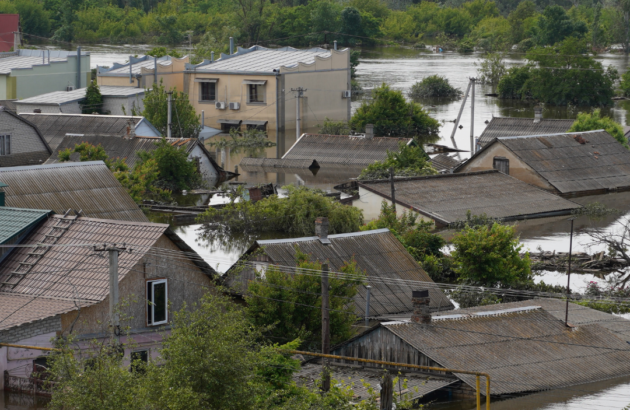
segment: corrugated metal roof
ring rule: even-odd
[[[30,56],[12,56],[8,57],[0,58],[0,74],[6,75],[10,74],[13,69],[19,69],[30,68],[34,66],[39,66],[48,65],[48,57],[45,58],[45,63],[42,63],[42,57]],[[50,60],[52,62],[57,62],[55,61],[63,62],[67,60],[67,58],[57,58],[51,57]]]
[[[368,390],[370,388],[378,392],[383,370],[370,368],[364,368],[357,366],[346,366],[330,365],[331,378],[347,386],[351,386],[357,400],[364,400],[370,397]],[[457,382],[458,380],[443,378],[437,378],[430,376],[409,372],[402,372],[401,379],[406,380],[407,384],[406,390],[409,395],[411,400],[416,400],[423,396]],[[307,363],[302,366],[300,370],[293,375],[293,380],[300,386],[311,388],[316,387],[316,382],[322,378],[322,365],[314,363]]]
[[[569,328],[543,309],[525,311],[457,319],[435,321],[427,325],[412,323],[396,323],[383,326],[406,342],[444,367],[488,373],[491,377],[491,393],[495,395],[531,392],[569,386],[617,377],[630,374],[630,345],[603,327],[596,324]],[[475,375],[455,374],[474,389]]]
[[[535,123],[533,118],[493,117],[479,138],[479,145],[484,146],[496,138],[512,136],[537,135],[541,135],[563,133],[567,132],[571,127],[575,120],[571,119],[543,119],[539,122]]]
[[[272,169],[297,169],[301,170],[308,169],[312,167],[318,168],[316,161],[309,159],[292,159],[260,158],[244,157],[239,164],[244,169],[246,168],[259,167],[273,170],[270,172],[277,172]]]
[[[310,64],[314,62],[316,57],[328,58],[332,55],[330,51],[322,48],[313,48],[305,50],[301,50],[290,47],[286,47],[275,49],[269,49],[259,46],[254,46],[248,49],[239,48],[236,54],[229,55],[221,54],[221,58],[212,63],[203,63],[197,66],[195,70],[198,73],[218,71],[251,72],[266,72],[270,73],[283,67],[293,67],[300,63]]]
[[[70,91],[56,91],[31,97],[16,101],[16,104],[47,104],[58,105],[79,101],[85,98],[87,88],[81,88]],[[143,94],[147,91],[141,88],[118,86],[101,86],[99,87],[102,97],[125,97]]]
[[[44,219],[52,211],[48,210],[15,208],[9,207],[0,207],[0,243],[3,243],[7,240],[24,231],[38,222]]]
[[[330,271],[339,271],[347,261],[355,260],[359,269],[366,272],[368,282],[371,287],[370,306],[370,315],[379,315],[390,313],[406,312],[412,309],[411,294],[424,282],[434,282],[406,250],[400,242],[387,228],[377,230],[331,235],[327,236],[332,244],[326,246],[321,243],[318,237],[310,237],[274,240],[261,240],[256,242],[253,248],[264,247],[265,254],[269,256],[273,264],[288,266],[295,266],[295,247],[298,246],[301,252],[311,255],[311,260],[329,263]],[[448,310],[454,307],[442,291],[432,286],[430,290],[432,309]],[[355,312],[360,316],[365,316],[366,288],[360,285],[358,294],[355,298]],[[232,277],[233,284],[240,280],[245,282],[252,278],[244,270],[238,278]],[[407,281],[417,281],[414,287],[409,282],[397,281],[400,279]],[[369,280],[375,278],[374,282]]]
[[[130,122],[137,127],[141,121],[150,124],[144,117],[136,116],[122,116],[79,114],[56,114],[34,113],[20,113],[19,116],[28,120],[36,126],[50,146],[52,150],[55,150],[66,134],[105,134],[123,136],[127,135]],[[160,134],[155,130],[158,135]]]
[[[142,68],[153,70],[155,65],[154,57],[146,55],[133,60],[131,70],[133,74],[140,74]],[[123,64],[123,65],[114,63],[114,64],[110,69],[100,67],[99,76],[104,75],[123,75],[121,76],[129,75],[129,63]],[[173,57],[169,56],[165,56],[157,59],[158,65],[161,67],[167,67],[171,65]]]
[[[433,168],[439,171],[447,171],[453,169],[462,162],[458,160],[452,156],[445,154],[439,154],[431,158],[430,162]]]
[[[614,189],[630,186],[630,151],[626,149],[608,133],[602,130],[587,132],[557,134],[553,135],[513,137],[502,138],[496,142],[504,145],[554,187],[562,194],[598,190]],[[586,143],[580,144],[581,138]]]
[[[0,168],[0,180],[8,185],[4,190],[6,194],[6,205],[11,207],[36,209],[40,208],[51,209],[57,213],[62,214],[71,209],[78,211],[83,209],[83,214],[89,217],[142,222],[148,222],[148,219],[107,167],[102,161],[84,162]]]
[[[353,136],[343,136],[312,134],[303,134],[282,158],[286,160],[315,160],[320,164],[339,164],[368,165],[376,161],[381,161],[385,159],[388,151],[399,151],[400,143],[409,144],[413,139],[401,138],[378,137],[371,139]]]
[[[547,216],[551,213],[567,213],[582,206],[495,170],[471,173],[449,174],[401,179],[395,181],[396,201],[402,205],[413,209],[443,224],[465,220],[468,211],[475,215],[485,214],[492,218],[512,219]],[[391,200],[391,185],[389,181],[362,181],[359,186],[373,193]]]
[[[19,295],[0,292],[0,330],[8,329],[17,326],[76,310],[78,306],[84,307],[96,303],[84,301],[76,303],[72,301]]]

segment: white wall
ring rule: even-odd
[[[364,217],[366,223],[377,218],[380,214],[382,201],[384,201],[391,207],[391,201],[381,196],[369,191],[362,187],[359,187],[359,199],[353,200],[352,205],[362,210]],[[405,212],[412,212],[417,215],[418,215],[420,220],[430,221],[434,221],[414,211],[411,211],[407,208],[399,204],[396,204],[396,211],[398,215],[401,215]]]
[[[200,147],[197,145],[189,155],[189,159],[199,158],[200,171],[204,180],[209,183],[217,182],[219,176],[217,171],[212,164],[209,159]]]

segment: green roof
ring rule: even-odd
[[[0,243],[4,243],[9,239],[17,235],[31,227],[48,216],[52,211],[48,210],[28,209],[5,207],[0,207]]]

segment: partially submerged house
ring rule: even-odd
[[[574,123],[575,119],[544,119],[542,116],[542,108],[535,108],[535,118],[499,117],[493,117],[482,133],[478,140],[478,149],[484,147],[496,138],[530,135],[548,135],[562,133],[566,133]]]
[[[90,217],[139,222],[148,222],[148,219],[124,188],[118,181],[106,165],[101,161],[52,164],[47,165],[0,168],[0,182],[4,183],[5,204],[10,207],[36,209],[49,209],[58,214],[65,214],[69,209],[73,215],[81,211],[81,215]]]
[[[574,210],[582,206],[495,170],[394,179],[396,209],[399,215],[406,211],[416,213],[421,219],[433,221],[437,227],[444,227],[454,222],[465,221],[469,212],[473,215],[485,215],[505,221],[538,218],[570,214]],[[352,205],[362,210],[366,219],[370,220],[378,217],[383,201],[392,206],[391,187],[390,180],[358,181],[358,195],[353,198]]]
[[[53,151],[59,144],[67,134],[99,134],[116,135],[122,137],[136,136],[149,137],[161,137],[160,133],[145,117],[139,116],[111,115],[77,114],[53,113],[29,113],[21,113],[20,117],[24,118],[36,125],[39,130]]]
[[[102,104],[93,107],[84,105],[86,93],[86,88],[70,89],[66,91],[56,91],[37,95],[27,98],[15,101],[16,109],[17,113],[63,113],[80,114],[85,110],[92,112],[101,112],[113,115],[127,115],[136,112],[142,112],[144,108],[143,100],[145,95],[146,90],[142,88],[103,86],[100,90],[102,97]]]
[[[135,347],[127,346],[124,352],[127,358],[132,354],[145,360],[155,356],[164,336],[168,335],[172,314],[183,307],[184,302],[190,307],[215,285],[216,272],[189,247],[165,224],[122,221],[56,215],[47,219],[29,234],[0,264],[0,341],[19,345],[51,347],[51,337],[67,336],[72,331],[77,337],[76,346],[88,350],[90,341],[106,339],[110,334],[110,273],[108,252],[98,252],[93,245],[112,244],[124,249],[118,256],[118,277],[121,326],[130,328],[120,336],[120,343],[135,342]],[[35,364],[45,365],[46,353],[36,349],[9,347],[0,347],[0,384],[13,390],[28,381]]]
[[[26,165],[39,165],[46,161],[52,152],[50,147],[38,129],[34,124],[11,111],[7,110],[0,106],[0,167],[6,167]]]
[[[114,135],[67,135],[59,144],[46,164],[59,163],[59,153],[67,149],[72,150],[78,144],[86,142],[96,146],[102,146],[110,159],[120,158],[124,160],[131,169],[140,158],[137,154],[141,151],[149,152],[157,149],[157,144],[161,139],[157,137],[142,137],[138,136],[122,137]],[[188,154],[189,160],[195,162],[200,173],[206,182],[215,183],[219,180],[225,180],[228,175],[215,161],[202,143],[198,139],[192,138],[185,139],[171,138],[165,140],[172,146],[185,149]],[[80,161],[78,152],[70,155],[70,161]]]
[[[296,267],[296,249],[310,255],[312,261],[328,263],[331,271],[338,271],[347,262],[355,260],[358,268],[366,272],[366,283],[371,286],[369,312],[365,312],[368,289],[361,285],[355,298],[355,312],[359,317],[407,312],[412,309],[411,296],[411,283],[418,284],[426,283],[431,285],[432,310],[450,310],[455,307],[442,291],[437,288],[432,280],[407,251],[397,238],[387,229],[381,229],[341,234],[328,235],[328,221],[323,218],[318,218],[317,225],[318,236],[286,239],[257,240],[243,256],[240,260],[254,263],[258,272],[262,272],[270,266],[275,265]],[[225,282],[236,294],[245,294],[249,281],[257,280],[256,269],[247,267],[243,269],[231,269],[226,273]],[[256,256],[251,255],[258,250]]]
[[[569,327],[564,322],[565,301],[545,299],[485,306],[431,315],[425,307],[429,303],[427,290],[415,291],[413,296],[416,309],[406,319],[399,315],[392,321],[386,322],[384,317],[379,325],[331,349],[331,354],[360,358],[488,373],[491,380],[491,396],[498,397],[571,386],[630,375],[630,347],[628,340],[630,321],[620,317],[572,304],[569,313]],[[473,395],[476,376],[446,371],[425,371],[425,374],[440,377],[456,377],[458,382],[444,388]],[[359,363],[362,367],[378,367],[382,366]],[[348,360],[342,362],[349,365],[358,363]],[[480,393],[486,395],[483,386]]]
[[[556,134],[552,135],[533,135],[496,138],[453,171],[457,173],[466,173],[484,170],[496,169],[523,181],[563,196],[572,196],[593,195],[630,189],[630,152],[604,130]]]

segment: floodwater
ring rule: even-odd
[[[49,399],[42,397],[23,394],[19,394],[6,392],[0,389],[0,410],[41,410],[45,409]]]

